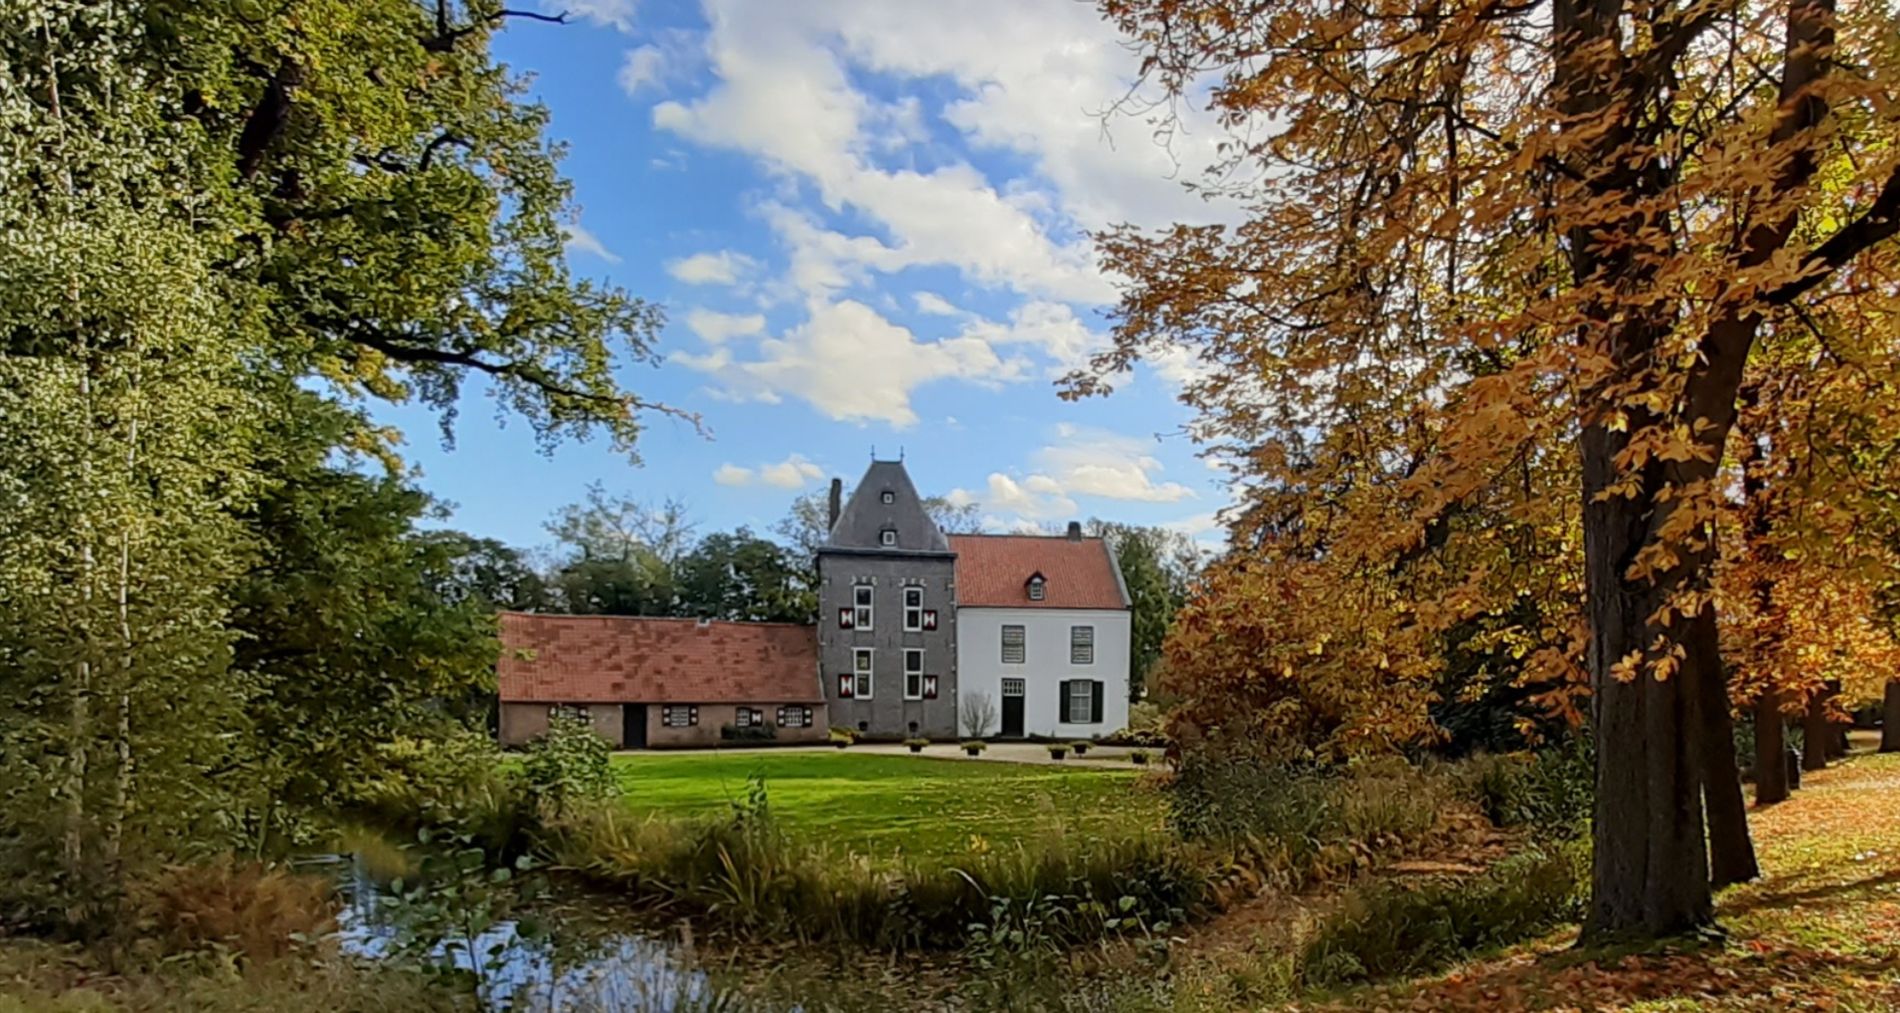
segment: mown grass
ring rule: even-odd
[[[920,757],[843,752],[753,752],[619,754],[613,760],[624,803],[637,813],[676,817],[717,816],[745,798],[748,776],[761,775],[768,785],[774,822],[789,834],[837,850],[875,858],[945,858],[1026,844],[1058,834],[1083,835],[1146,833],[1162,827],[1164,803],[1147,774],[1129,770],[971,762]]]

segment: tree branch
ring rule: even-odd
[[[446,0],[438,0],[435,15],[437,34],[433,37],[422,40],[421,45],[428,52],[449,52],[458,41],[483,27],[511,17],[564,25],[569,21],[569,13],[564,11],[557,15],[549,15],[531,11],[501,8],[484,16],[477,17],[468,24],[457,28],[449,28]]]
[[[1800,272],[1794,279],[1768,292],[1766,301],[1774,305],[1785,305],[1820,283],[1860,253],[1900,233],[1900,166],[1896,166],[1867,212],[1836,233],[1802,258]]]

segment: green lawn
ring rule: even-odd
[[[937,857],[966,853],[973,846],[1003,847],[1044,834],[1090,834],[1159,828],[1162,814],[1160,796],[1137,771],[982,762],[843,752],[756,751],[619,754],[613,761],[628,804],[642,810],[673,815],[717,815],[744,798],[749,774],[764,775],[772,812],[782,825],[814,841],[878,857],[899,853]]]

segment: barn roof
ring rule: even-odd
[[[501,657],[498,662],[499,697],[502,702],[755,703],[818,703],[824,700],[818,681],[818,654],[814,627],[800,624],[734,622],[645,617],[553,615],[506,612],[500,616]]]

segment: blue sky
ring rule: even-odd
[[[871,457],[904,455],[919,489],[977,503],[987,526],[1003,531],[1091,516],[1176,527],[1208,539],[1224,488],[1180,431],[1188,416],[1174,398],[1195,364],[1183,354],[1143,367],[1110,399],[1059,401],[1053,379],[1103,345],[1115,285],[1096,270],[1087,231],[1119,220],[1158,225],[1210,215],[1178,182],[1208,158],[1214,131],[1191,131],[1163,149],[1140,117],[1099,115],[1128,89],[1134,61],[1089,5],[1063,0],[796,0],[550,0],[543,7],[575,14],[568,27],[516,22],[498,36],[495,49],[549,108],[580,209],[568,254],[575,272],[606,279],[667,308],[660,369],[628,368],[624,380],[643,397],[700,413],[711,435],[656,417],[640,443],[638,467],[602,443],[569,443],[543,456],[523,423],[498,416],[473,385],[447,451],[429,412],[401,407],[380,414],[403,429],[423,486],[455,507],[449,524],[526,547],[546,543],[542,521],[597,480],[613,493],[686,500],[704,532],[746,524],[768,530],[795,497],[839,475],[853,482]]]

